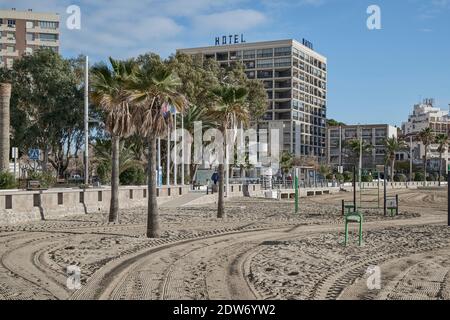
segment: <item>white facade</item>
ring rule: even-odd
[[[450,120],[449,111],[443,110],[434,106],[434,99],[425,99],[423,102],[414,106],[412,114],[408,117],[408,121],[402,124],[402,129],[403,133],[406,137],[406,141],[409,146],[411,146],[411,139],[408,137],[413,137],[412,141],[413,157],[414,164],[423,164],[425,149],[424,145],[417,139],[417,135],[426,128],[431,128],[436,135],[441,134],[449,135],[450,131]],[[438,172],[440,164],[439,159],[438,144],[434,144],[429,147],[428,154],[429,164],[428,162],[429,170]],[[448,149],[443,155],[446,168],[450,162],[449,159]]]
[[[260,122],[259,129],[270,129],[275,127],[280,129],[280,140],[282,149],[298,156],[312,156],[323,159],[325,155],[326,143],[327,79],[327,59],[310,48],[293,39],[287,40],[270,41],[253,43],[234,43],[222,46],[220,41],[216,41],[219,45],[207,47],[186,49],[181,49],[177,51],[193,56],[198,56],[204,59],[215,59],[224,67],[229,67],[238,60],[245,65],[245,71],[249,79],[257,79],[263,82],[268,94],[269,104],[264,120]]]

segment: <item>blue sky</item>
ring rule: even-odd
[[[31,8],[35,11],[57,12],[61,14],[62,33],[61,38],[62,54],[67,57],[86,54],[96,61],[105,59],[109,56],[124,58],[151,51],[166,57],[178,48],[213,45],[215,36],[225,34],[244,33],[247,42],[293,38],[299,40],[305,38],[314,43],[315,50],[327,57],[329,66],[328,117],[349,123],[388,123],[399,126],[407,117],[414,104],[424,98],[435,98],[439,107],[447,109],[450,101],[450,0],[260,0],[95,0],[0,0],[0,8],[15,7],[19,10]],[[65,28],[66,8],[73,3],[81,7],[81,30],[69,30]],[[366,28],[367,7],[374,4],[381,8],[382,30],[371,30]]]

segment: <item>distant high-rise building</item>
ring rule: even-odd
[[[327,59],[312,49],[312,44],[305,40],[301,43],[295,40],[283,40],[252,43],[247,43],[238,36],[216,38],[216,45],[208,47],[177,50],[180,52],[205,59],[215,59],[224,67],[229,67],[238,61],[243,63],[248,78],[261,80],[266,88],[269,100],[268,108],[264,118],[258,125],[259,129],[279,129],[281,150],[290,152],[296,156],[303,156],[316,157],[325,161],[326,135],[327,87]]]
[[[34,50],[41,48],[49,48],[57,52],[59,51],[59,15],[48,13],[36,13],[31,10],[25,11],[18,11],[12,9],[10,10],[0,10],[0,67],[6,67],[11,68],[15,60],[26,54],[32,54]]]

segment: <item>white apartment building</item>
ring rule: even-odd
[[[224,67],[228,67],[240,60],[244,65],[246,73],[249,79],[257,79],[263,81],[269,100],[267,112],[258,129],[280,129],[280,144],[284,151],[288,151],[297,156],[312,156],[321,159],[325,159],[326,139],[327,85],[327,59],[312,49],[312,44],[305,40],[301,43],[295,40],[282,40],[251,43],[247,43],[238,35],[228,37],[217,38],[215,46],[177,50],[180,52],[194,56],[199,56],[203,59],[215,59]]]
[[[362,139],[365,143],[373,146],[372,151],[368,154],[363,154],[363,169],[375,169],[376,165],[383,165],[386,161],[386,157],[385,142],[388,137],[397,137],[397,128],[387,124],[365,124],[363,125],[349,125],[330,127],[327,130],[328,134],[327,145],[328,164],[335,168],[339,166],[343,166],[345,170],[350,170],[355,165],[354,160],[348,156],[352,153],[346,148],[347,141]]]
[[[49,48],[57,52],[59,51],[59,15],[50,13],[35,13],[30,9],[27,11],[16,11],[14,8],[10,10],[0,10],[0,67],[6,67],[11,68],[15,60],[26,54],[32,54],[35,49],[42,48]]]
[[[423,163],[423,159],[425,154],[425,149],[422,143],[417,139],[417,135],[423,130],[427,128],[431,128],[435,134],[450,134],[450,117],[448,111],[435,107],[433,99],[426,99],[421,103],[414,105],[412,114],[409,116],[407,121],[402,124],[402,131],[406,138],[406,142],[410,145],[412,139],[413,161],[417,164]],[[434,144],[429,147],[428,154],[429,161],[428,165],[430,170],[438,171],[440,166],[439,159],[438,145]],[[446,162],[446,167],[449,163],[449,159],[448,150],[443,156]]]

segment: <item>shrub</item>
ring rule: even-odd
[[[362,175],[361,178],[361,182],[373,182],[373,178],[372,175]]]
[[[119,178],[122,185],[144,185],[146,182],[146,177],[145,173],[143,169],[139,167],[132,167],[125,170],[125,171],[120,174]]]
[[[346,182],[351,182],[353,179],[353,174],[351,172],[347,171],[346,170],[343,174],[344,180]]]
[[[414,175],[414,181],[419,182],[424,180],[424,176],[422,172],[416,172]]]
[[[17,183],[15,178],[14,175],[8,172],[0,172],[0,189],[13,189],[17,188]]]
[[[397,182],[406,182],[407,180],[407,179],[406,175],[402,174],[396,174],[394,177],[394,181]]]
[[[36,180],[40,182],[42,188],[48,188],[56,184],[56,178],[50,173],[32,172],[28,174],[28,179],[31,180]]]
[[[109,184],[111,181],[111,167],[110,163],[105,162],[101,162],[97,167],[97,174],[102,184]]]
[[[335,175],[337,181],[344,181],[344,177],[343,174],[337,173]]]

